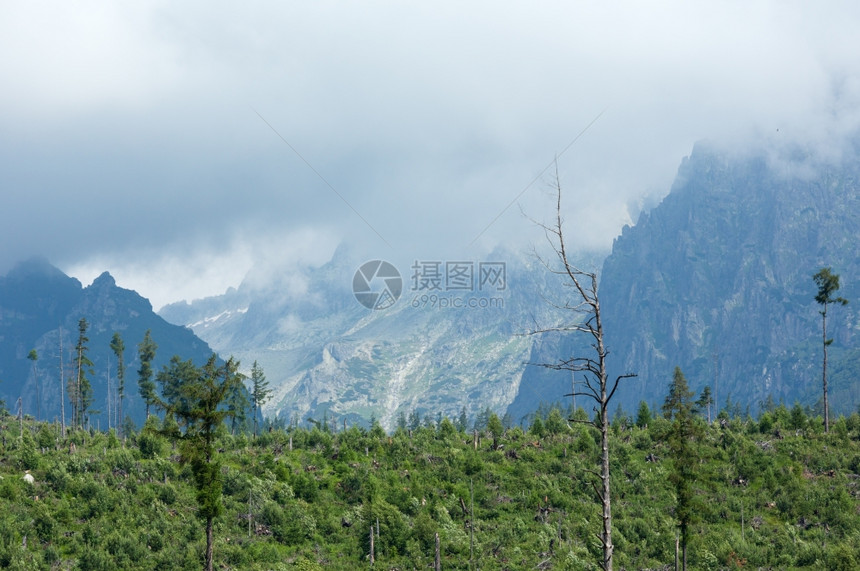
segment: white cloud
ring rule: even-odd
[[[819,157],[838,157],[860,122],[860,70],[855,48],[860,6],[855,3],[751,2],[491,3],[436,2],[422,5],[394,2],[230,3],[149,1],[130,5],[119,3],[10,2],[0,22],[0,49],[11,56],[0,62],[0,180],[6,203],[0,214],[0,241],[10,246],[0,253],[0,268],[32,254],[43,254],[66,268],[108,269],[133,283],[152,283],[152,297],[169,301],[234,282],[256,261],[269,259],[259,250],[269,237],[297,227],[340,238],[376,257],[422,257],[431,252],[467,256],[501,241],[526,244],[535,233],[516,205],[499,217],[471,250],[468,245],[601,110],[606,112],[559,160],[569,223],[584,226],[583,248],[606,248],[643,202],[667,193],[677,167],[697,140],[710,139],[739,152],[762,143],[785,147],[800,144]],[[547,204],[539,182],[518,200],[527,213],[540,219]],[[302,158],[256,115],[258,111]]]
[[[320,265],[330,259],[337,241],[335,235],[320,230],[307,228],[264,236],[235,235],[226,249],[212,250],[202,243],[179,256],[168,249],[162,252],[152,251],[140,257],[95,257],[60,268],[87,286],[104,271],[110,271],[119,286],[137,291],[149,299],[156,311],[167,304],[179,300],[193,300],[224,293],[229,287],[238,287],[246,278],[252,280],[249,284],[269,282],[282,272],[276,269],[303,267]],[[288,286],[290,295],[298,295],[305,285],[300,273],[291,272]]]

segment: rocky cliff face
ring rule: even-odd
[[[627,410],[633,410],[639,400],[661,403],[675,366],[681,366],[694,388],[715,387],[720,406],[729,397],[754,409],[770,395],[776,400],[814,404],[820,396],[821,326],[812,275],[825,265],[842,275],[842,295],[856,301],[860,271],[857,248],[860,231],[860,173],[856,161],[810,165],[799,160],[775,162],[764,156],[730,158],[699,145],[682,164],[670,194],[652,212],[643,214],[635,227],[625,228],[604,264],[600,289],[615,372],[633,371],[639,374],[620,395]],[[828,329],[836,339],[832,353],[837,368],[845,366],[859,322],[851,305],[833,309]],[[859,401],[855,384],[846,378],[831,388],[835,409],[845,411]]]
[[[389,309],[372,311],[358,304],[351,290],[353,276],[359,264],[341,249],[327,265],[300,270],[301,280],[292,272],[290,281],[304,284],[299,288],[271,282],[261,289],[247,284],[223,296],[165,307],[160,314],[174,322],[187,324],[223,354],[236,355],[248,369],[255,359],[262,365],[276,394],[265,412],[288,420],[327,417],[365,422],[374,416],[388,428],[394,428],[399,415],[415,412],[435,418],[440,413],[455,419],[464,406],[471,417],[488,407],[502,414],[519,393],[522,376],[537,338],[520,335],[550,309],[540,298],[548,275],[535,261],[502,251],[489,257],[506,263],[508,287],[491,295],[486,291],[441,292],[411,291],[409,266],[399,267],[405,285],[401,299]],[[560,395],[552,394],[527,402],[531,404],[559,399]],[[437,295],[437,303],[422,298],[422,294]],[[457,298],[464,307],[450,305]]]

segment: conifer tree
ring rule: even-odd
[[[668,447],[673,460],[673,470],[668,479],[674,484],[676,495],[676,503],[675,516],[678,521],[682,554],[682,569],[687,570],[687,549],[691,524],[696,516],[694,486],[698,458],[694,444],[697,433],[696,421],[694,415],[694,392],[690,390],[687,381],[680,368],[676,366],[663,409],[664,416],[673,423],[668,434]]]
[[[493,449],[496,450],[499,446],[499,439],[504,432],[504,428],[500,419],[494,412],[491,412],[488,419],[486,429],[491,434],[493,441]]]
[[[643,400],[639,403],[636,420],[636,425],[640,428],[646,428],[651,422],[651,412],[647,402]]]
[[[215,449],[216,431],[231,414],[223,405],[235,383],[241,382],[235,372],[239,364],[231,358],[221,367],[217,367],[217,356],[213,354],[192,381],[182,383],[178,388],[178,394],[173,403],[184,403],[180,406],[170,405],[167,411],[176,416],[182,431],[181,440],[181,455],[183,461],[190,464],[194,478],[199,517],[204,520],[206,537],[205,570],[212,571],[214,556],[214,520],[223,512],[222,497],[223,485],[220,460]]]
[[[464,404],[461,409],[456,425],[457,429],[461,432],[465,432],[468,427],[468,421],[467,410]]]
[[[251,382],[252,386],[251,393],[254,421],[254,435],[256,439],[258,429],[258,422],[259,412],[272,395],[272,391],[269,387],[264,371],[255,360],[252,366],[251,373]]]
[[[232,359],[227,362],[232,365],[224,372],[229,376],[233,377],[230,384],[231,388],[228,392],[226,399],[226,405],[229,411],[231,435],[235,435],[237,428],[244,430],[247,428],[247,410],[249,407],[248,393],[244,385],[245,376],[238,371],[239,362]]]
[[[176,418],[182,409],[187,409],[190,405],[184,398],[182,386],[187,383],[195,383],[200,372],[190,359],[183,361],[178,355],[174,355],[166,366],[165,364],[155,377],[156,382],[161,386],[161,397],[153,395],[153,404],[166,412],[170,411]]]
[[[150,411],[150,406],[156,404],[157,398],[153,376],[152,362],[156,356],[157,345],[152,339],[150,330],[146,330],[143,341],[138,346],[138,352],[140,363],[140,367],[138,370],[138,381],[139,393],[145,404],[145,414],[148,418]]]
[[[125,348],[123,340],[119,332],[114,332],[110,343],[110,347],[117,359],[117,394],[118,420],[117,425],[119,428],[120,437],[122,434],[123,407],[124,391],[125,367],[124,360],[124,352]]]
[[[700,398],[696,401],[696,405],[700,411],[706,411],[707,416],[707,420],[710,425],[711,421],[711,405],[713,404],[714,400],[712,395],[710,386],[706,385],[701,393]]]
[[[840,276],[831,272],[831,267],[825,267],[813,275],[813,279],[819,288],[814,300],[821,305],[822,325],[823,356],[822,375],[824,418],[825,433],[830,431],[827,377],[827,348],[834,340],[827,338],[827,330],[826,323],[828,304],[846,305],[848,301],[842,297],[834,296],[835,292],[840,289]]]
[[[93,401],[92,388],[88,376],[93,374],[92,368],[94,363],[87,356],[89,339],[86,335],[88,324],[85,318],[80,318],[78,325],[79,335],[75,350],[74,376],[70,380],[69,386],[67,388],[69,398],[73,408],[73,425],[80,428],[84,427],[88,409]]]

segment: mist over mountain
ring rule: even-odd
[[[148,328],[158,348],[153,367],[157,371],[175,354],[201,365],[213,353],[208,345],[186,328],[170,324],[153,312],[151,304],[137,293],[117,286],[112,276],[106,272],[85,288],[78,280],[68,276],[45,260],[37,258],[21,262],[0,279],[0,398],[5,400],[8,408],[17,412],[16,404],[20,396],[24,413],[45,420],[59,419],[61,406],[60,365],[61,354],[66,380],[72,373],[75,346],[78,338],[78,323],[81,318],[87,319],[88,355],[93,363],[93,375],[89,377],[94,392],[90,421],[93,426],[108,427],[108,377],[115,396],[116,384],[116,359],[109,345],[114,332],[120,332],[125,344],[126,381],[123,413],[139,424],[143,421],[144,407],[137,388],[137,346]],[[26,357],[33,348],[39,357],[35,364]],[[70,405],[66,402],[66,414],[70,414]]]
[[[804,152],[778,155],[767,149],[752,154],[732,153],[701,143],[683,160],[670,193],[617,238],[600,271],[600,292],[612,374],[637,373],[617,392],[617,403],[633,412],[641,399],[654,406],[662,402],[675,365],[682,368],[696,391],[710,384],[721,408],[728,400],[754,412],[768,399],[814,406],[820,399],[820,317],[811,274],[826,265],[842,276],[844,298],[857,299],[860,268],[856,247],[860,231],[860,174],[853,150],[837,161],[813,161]],[[553,308],[549,301],[562,302],[567,288],[536,260],[501,251],[493,255],[506,260],[510,284],[503,309],[470,310],[449,308],[431,311],[411,306],[408,290],[395,306],[383,311],[367,311],[351,295],[351,278],[359,264],[342,247],[328,264],[291,275],[288,284],[272,282],[267,290],[247,286],[192,304],[174,304],[161,311],[166,319],[189,326],[219,350],[239,356],[247,366],[257,358],[277,388],[268,412],[295,419],[327,413],[336,418],[380,418],[389,429],[400,414],[456,415],[463,406],[471,416],[488,406],[518,422],[542,403],[558,401],[571,391],[572,375],[526,364],[551,362],[590,350],[588,339],[573,333],[522,334],[530,329],[569,323],[579,316]],[[828,333],[836,339],[831,349],[831,401],[835,412],[848,412],[860,401],[856,350],[851,346],[859,323],[853,304],[833,310]],[[584,269],[600,268],[601,258],[583,259]],[[576,405],[591,409],[582,396]],[[400,268],[406,282],[410,269]]]
[[[860,259],[857,248],[860,235],[860,169],[855,148],[833,163],[812,162],[800,151],[779,160],[764,150],[749,156],[732,155],[701,144],[683,161],[670,194],[654,210],[642,214],[636,226],[624,228],[603,267],[600,289],[614,373],[633,371],[639,374],[618,395],[627,410],[634,410],[638,399],[661,403],[674,367],[681,366],[695,391],[710,384],[721,407],[728,398],[755,412],[766,399],[815,405],[821,396],[821,316],[812,275],[827,265],[842,277],[841,295],[855,302],[829,311],[828,336],[832,336],[830,385],[831,407],[837,412],[850,412],[860,400],[860,373],[854,341],[859,326],[856,306],[860,289]]]
[[[540,404],[562,400],[579,378],[533,365],[589,352],[589,339],[573,333],[524,334],[529,330],[568,324],[580,317],[557,308],[571,291],[534,257],[500,249],[473,260],[416,260],[410,264],[395,262],[400,278],[399,300],[384,309],[370,310],[355,297],[357,269],[364,264],[343,244],[326,264],[252,269],[241,286],[218,296],[166,306],[158,317],[146,298],[119,287],[106,271],[86,288],[42,259],[23,261],[0,280],[0,393],[11,409],[20,396],[25,413],[52,419],[59,413],[59,345],[62,331],[64,363],[70,367],[80,317],[89,321],[90,357],[95,362],[93,422],[107,422],[107,380],[116,376],[109,340],[115,330],[125,338],[128,369],[125,410],[139,423],[143,410],[136,388],[136,346],[149,328],[158,346],[156,370],[174,354],[200,362],[212,352],[239,358],[246,373],[255,359],[263,366],[275,394],[264,412],[289,420],[323,417],[363,423],[374,417],[391,429],[402,416],[475,415],[488,407],[518,423]],[[637,373],[617,393],[616,404],[632,412],[640,400],[659,406],[675,366],[680,366],[697,392],[710,385],[721,408],[728,401],[755,412],[767,399],[820,407],[821,322],[812,275],[826,265],[843,278],[840,294],[852,302],[829,313],[831,405],[835,413],[852,411],[860,400],[860,351],[856,347],[860,223],[860,169],[855,148],[832,160],[812,160],[806,153],[732,153],[701,143],[683,160],[670,193],[617,238],[609,255],[580,255],[579,262],[584,269],[600,268],[600,290],[611,373]],[[470,282],[446,284],[446,263],[469,272]],[[504,267],[504,283],[483,283],[482,267]],[[374,292],[385,286],[383,277],[367,278]],[[32,348],[40,354],[34,370],[26,355]],[[592,409],[582,398],[576,404]]]
[[[471,418],[486,407],[503,412],[520,391],[520,381],[536,338],[522,335],[535,320],[545,321],[550,307],[540,302],[540,293],[554,277],[541,270],[537,260],[499,249],[484,259],[467,261],[475,279],[466,288],[455,290],[445,287],[445,260],[417,261],[439,266],[439,288],[421,289],[415,267],[398,267],[404,287],[402,295],[392,307],[374,311],[359,304],[352,290],[354,275],[361,264],[342,246],[330,262],[318,268],[305,268],[301,278],[291,274],[290,280],[304,285],[291,291],[276,281],[261,289],[247,284],[214,298],[170,305],[160,312],[169,321],[186,324],[223,354],[236,355],[247,368],[257,359],[275,389],[275,396],[267,411],[290,420],[324,416],[365,422],[373,416],[392,429],[401,414],[457,416],[464,407]],[[505,287],[481,285],[479,273],[482,263],[503,265]]]

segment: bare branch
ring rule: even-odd
[[[622,380],[636,376],[632,373],[621,375],[609,383],[606,363],[609,353],[604,343],[604,333],[598,293],[598,281],[596,272],[585,272],[570,260],[564,236],[561,204],[561,186],[556,163],[555,179],[556,207],[554,225],[536,223],[543,231],[557,258],[557,267],[536,255],[543,266],[553,275],[565,276],[563,285],[572,288],[575,293],[573,301],[561,303],[547,302],[554,308],[568,311],[585,318],[573,324],[539,328],[536,322],[527,334],[532,335],[546,333],[577,333],[590,335],[592,357],[575,356],[568,358],[562,358],[553,363],[527,363],[553,370],[585,373],[579,387],[574,379],[571,392],[564,396],[585,396],[594,400],[596,405],[594,420],[584,421],[573,419],[569,420],[595,426],[601,433],[601,458],[600,473],[586,470],[598,476],[601,486],[592,483],[596,495],[602,505],[603,518],[602,533],[598,535],[603,547],[602,567],[611,571],[614,549],[612,537],[608,406]]]
[[[638,376],[633,373],[628,373],[623,375],[619,375],[616,379],[612,388],[607,398],[607,402],[611,400],[615,392],[619,385],[619,383],[622,379],[633,378]]]

